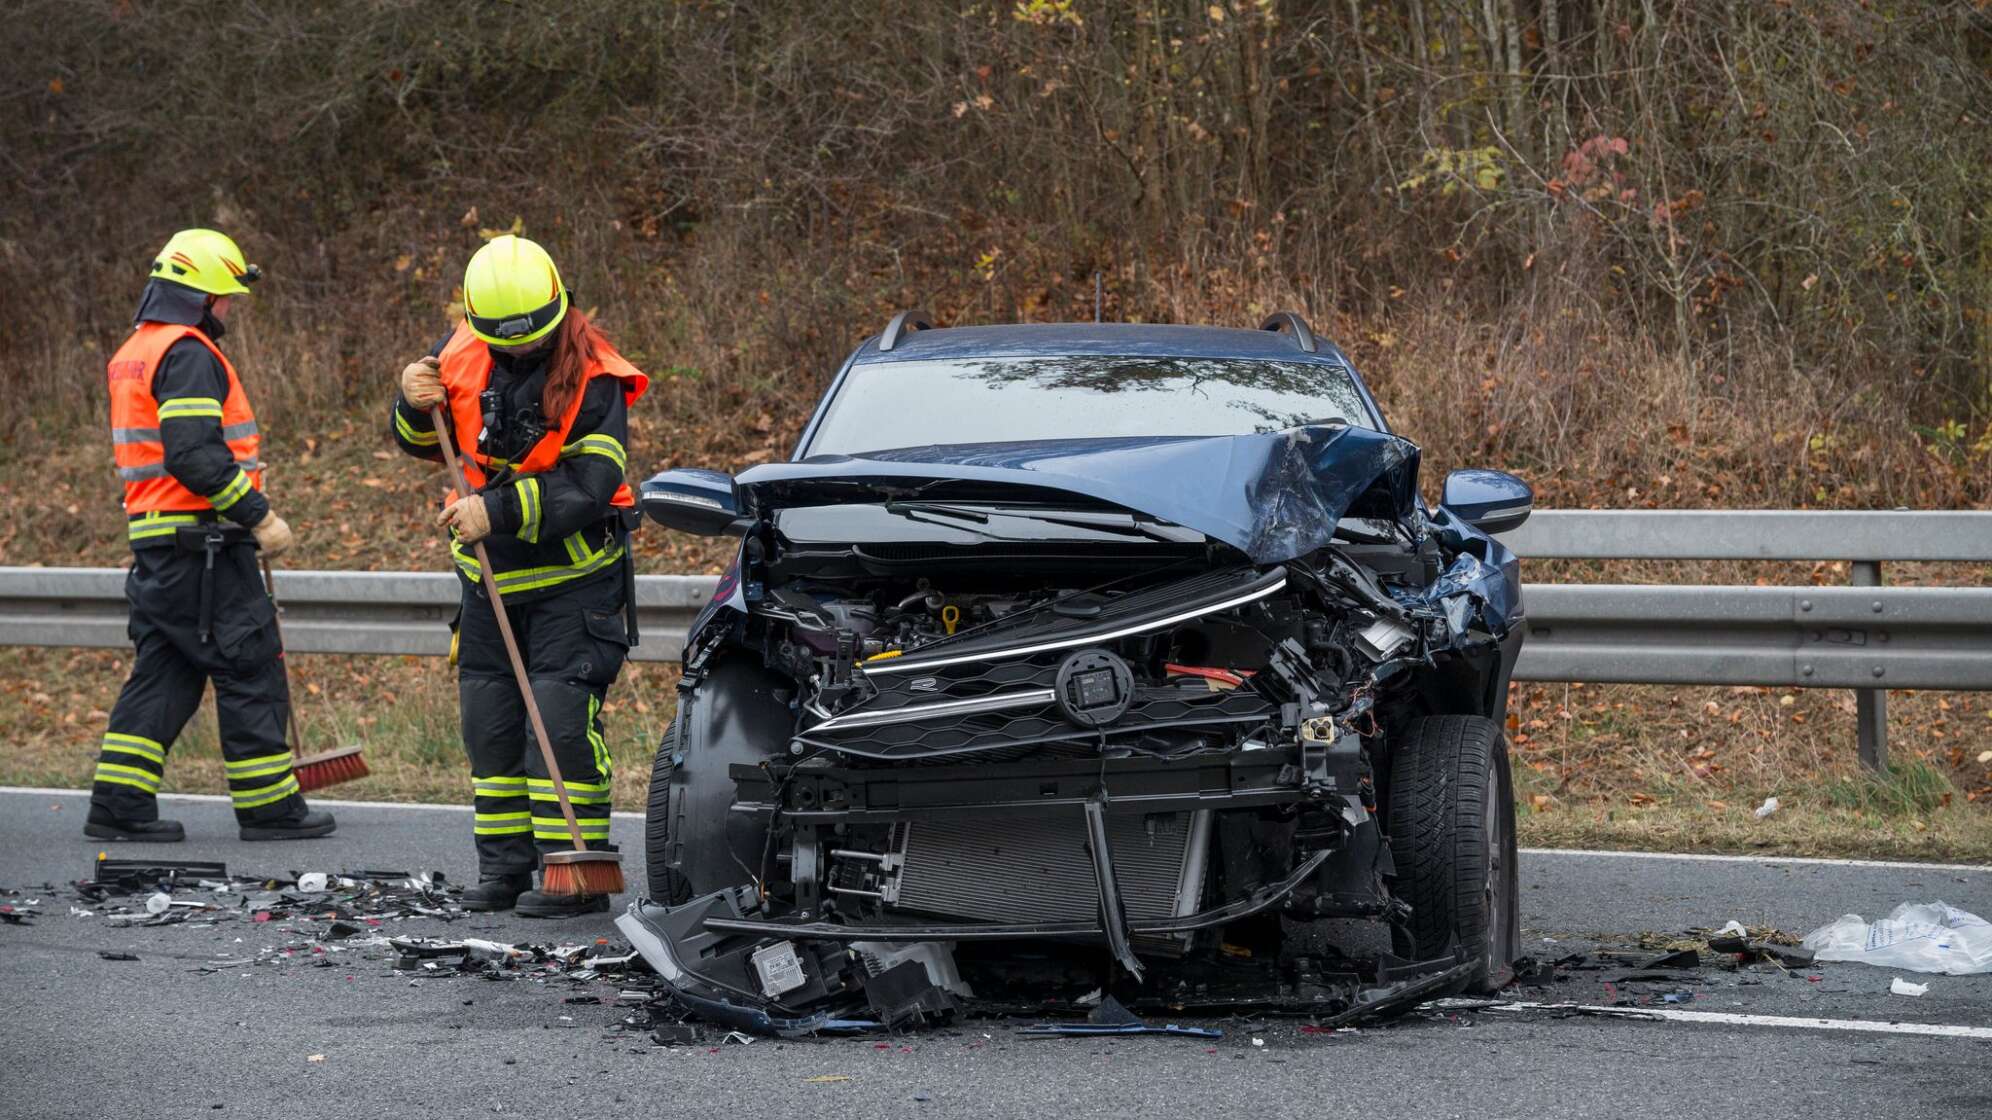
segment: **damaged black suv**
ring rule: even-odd
[[[1329,1017],[1507,983],[1518,940],[1514,813],[1502,724],[1507,684],[1524,633],[1516,559],[1490,535],[1522,524],[1533,497],[1522,481],[1495,471],[1454,471],[1436,508],[1418,497],[1418,448],[1393,434],[1347,357],[1288,312],[1258,330],[1116,324],[936,328],[909,311],[853,352],[824,395],[792,459],[739,474],[669,469],[642,486],[647,515],[680,531],[741,536],[738,558],[687,635],[679,708],[658,752],[648,813],[648,893],[618,923],[690,1009],[751,1026],[801,1030],[852,1013],[894,1025],[944,1014],[969,1000],[1043,1007],[1094,989],[1175,1007],[1301,1004]],[[1307,947],[1309,922],[1355,918],[1389,929],[1391,949],[1362,952],[1347,935]]]

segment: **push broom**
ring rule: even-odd
[[[484,586],[533,731],[575,850],[543,854],[541,891],[550,895],[571,896],[621,893],[626,887],[618,853],[590,850],[584,841],[519,649],[483,542],[479,540],[472,545]],[[467,496],[473,492],[461,467],[442,407],[431,408],[431,416],[457,494]]]
[[[354,744],[313,755],[304,755],[293,693],[293,701],[288,708],[287,732],[289,745],[293,758],[292,769],[300,790],[306,792],[366,777],[370,772],[362,754],[362,744]],[[276,609],[279,644],[284,647],[286,656],[280,657],[286,676],[286,688],[289,693],[287,645],[283,640],[281,618],[283,609],[277,599],[272,570],[267,557],[261,557],[261,564],[267,593]]]

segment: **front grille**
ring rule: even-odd
[[[1275,718],[1278,709],[1272,702],[1247,689],[1214,692],[1200,687],[1138,686],[1127,712],[1109,726],[1097,729],[1080,727],[1065,719],[1054,702],[1000,711],[945,714],[905,722],[803,733],[805,742],[862,756],[886,759],[962,753],[1064,741],[1092,742],[1154,731],[1210,725],[1256,724]]]

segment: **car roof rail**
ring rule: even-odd
[[[1315,336],[1306,322],[1299,313],[1291,311],[1279,311],[1270,316],[1261,324],[1260,329],[1275,332],[1290,331],[1299,349],[1309,353],[1316,353],[1318,348]]]
[[[923,309],[908,309],[897,313],[890,321],[880,337],[877,349],[882,352],[891,351],[905,336],[909,329],[926,330],[935,328],[934,315]]]

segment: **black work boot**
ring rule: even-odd
[[[603,894],[583,895],[555,895],[536,889],[519,894],[516,901],[516,913],[521,917],[558,919],[575,917],[593,913],[603,913],[609,911],[609,897]]]
[[[465,910],[485,912],[512,909],[522,894],[531,890],[533,882],[531,872],[486,878],[465,890],[460,902]]]
[[[108,812],[93,806],[89,812],[84,831],[87,837],[109,841],[126,842],[180,842],[184,840],[184,828],[179,821],[157,819],[142,821],[117,819]]]
[[[307,839],[321,837],[331,834],[336,826],[332,813],[320,810],[307,810],[299,817],[286,821],[257,824],[241,824],[240,829],[240,839],[248,841]]]

